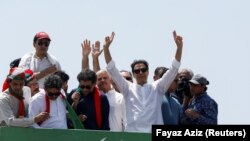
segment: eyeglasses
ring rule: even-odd
[[[47,95],[51,97],[54,96],[58,96],[62,93],[60,92],[54,93],[48,92],[47,91]]]
[[[38,44],[39,46],[43,46],[43,45],[47,47],[49,46],[50,42],[46,42],[45,40],[45,42],[39,41]]]
[[[89,90],[90,90],[92,86],[86,85],[81,85],[80,88],[84,89],[85,88]]]
[[[134,69],[133,71],[134,73],[139,74],[140,72],[144,73],[148,71],[148,68],[141,68],[139,69]]]

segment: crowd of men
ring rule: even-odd
[[[10,70],[3,84],[2,92],[0,95],[0,126],[12,126],[42,128],[67,129],[76,129],[103,130],[133,132],[151,132],[152,125],[197,125],[217,125],[218,105],[207,93],[209,82],[206,77],[199,74],[193,74],[192,70],[188,69],[183,69],[179,70],[181,60],[183,44],[183,39],[174,31],[173,36],[176,47],[176,51],[169,68],[160,66],[155,69],[154,74],[154,82],[148,84],[149,69],[149,65],[147,61],[142,59],[134,60],[131,64],[131,71],[120,70],[116,67],[115,60],[111,57],[110,48],[115,36],[114,31],[110,36],[106,36],[103,43],[103,48],[101,48],[101,44],[98,40],[93,44],[87,39],[82,42],[82,68],[77,76],[78,82],[75,88],[69,94],[67,84],[70,77],[65,71],[62,71],[59,61],[51,54],[48,51],[51,40],[49,36],[46,32],[39,32],[34,36],[33,43],[35,50],[26,54],[19,59],[14,60],[10,65]],[[101,69],[99,63],[99,57],[103,52],[107,67]],[[93,62],[93,70],[89,65],[89,55],[91,54]]]

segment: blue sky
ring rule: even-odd
[[[246,89],[249,85],[248,80],[250,77],[250,65],[247,65],[250,59],[249,53],[250,49],[249,37],[250,29],[249,7],[250,3],[248,0],[206,0],[202,1],[196,0],[183,1],[179,0],[172,1],[168,0],[160,0],[156,1],[150,0],[128,0],[124,1],[114,0],[107,0],[103,1],[99,0],[45,0],[41,1],[31,0],[0,0],[0,12],[1,22],[0,33],[2,54],[0,56],[1,62],[0,81],[4,80],[8,72],[10,62],[14,59],[20,57],[26,53],[33,50],[32,41],[35,34],[40,31],[44,31],[48,32],[52,39],[49,50],[50,53],[57,57],[61,64],[63,69],[70,75],[69,88],[71,89],[77,86],[76,75],[80,72],[81,64],[81,43],[86,37],[93,42],[97,40],[104,41],[104,37],[111,34],[112,30],[117,34],[111,47],[111,53],[119,69],[125,69],[130,70],[130,64],[135,59],[146,59],[149,63],[150,71],[149,82],[152,82],[153,72],[157,66],[164,66],[168,67],[176,49],[171,32],[176,29],[177,34],[183,35],[184,48],[181,68],[191,68],[195,74],[199,73],[207,77],[210,82],[208,89],[208,93],[218,102],[219,108],[219,124],[250,124],[250,104],[249,100],[250,96],[250,92]],[[101,68],[105,68],[105,64],[103,54],[100,57]]]

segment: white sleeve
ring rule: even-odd
[[[168,71],[162,76],[162,78],[157,81],[153,82],[154,85],[156,85],[156,89],[160,89],[158,90],[162,93],[165,93],[168,89],[175,78],[178,72],[178,70],[180,66],[180,62],[179,62],[174,58],[172,61],[172,62],[171,66],[170,66]]]
[[[116,68],[115,63],[112,59],[107,65],[107,70],[108,72],[111,76],[113,81],[114,81],[118,88],[121,92],[123,95],[128,94],[129,89],[129,85],[132,84],[132,83],[123,78],[123,77],[120,73],[118,69]]]
[[[18,67],[25,69],[30,69],[30,65],[32,56],[32,53],[28,53],[24,55],[21,59]]]
[[[34,119],[40,112],[42,112],[40,108],[39,110],[40,105],[38,101],[38,99],[34,99],[34,97],[32,97],[32,101],[31,99],[29,106],[29,111],[28,109],[29,113],[29,117]],[[30,125],[35,128],[39,128],[40,126],[36,123],[34,121],[34,124]]]
[[[122,103],[122,121],[123,127],[123,131],[125,131],[127,124],[126,111],[125,101],[123,100],[125,100],[123,96]]]
[[[10,126],[27,127],[34,123],[34,118],[20,118],[20,119],[15,117],[13,112],[9,104],[9,102],[5,99],[1,99],[0,102],[0,112],[1,116],[0,117],[0,121],[5,121],[5,123],[9,126]]]

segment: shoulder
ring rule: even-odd
[[[215,100],[210,97],[206,92],[202,97],[200,101],[201,104],[207,107],[211,107],[209,108],[213,107],[217,107],[217,104]]]
[[[27,98],[31,98],[31,89],[27,86],[23,86],[23,97]]]
[[[101,93],[100,94],[101,99],[104,99],[108,97],[104,94],[102,93]]]
[[[108,101],[108,97],[104,94],[101,93],[100,96],[102,102],[107,101]]]
[[[0,102],[2,103],[4,101],[8,101],[9,97],[10,96],[6,93],[1,93],[0,96]]]
[[[24,54],[21,59],[22,60],[26,59],[33,56],[34,54],[34,52],[29,52],[25,54]]]
[[[32,97],[31,103],[36,102],[45,101],[45,92],[42,88],[42,90],[36,94]]]
[[[170,96],[170,97],[175,104],[180,107],[181,107],[181,105],[178,100],[174,97]]]
[[[205,101],[215,102],[216,103],[214,99],[206,93],[204,93],[203,98]]]
[[[124,95],[116,91],[114,91],[114,92],[116,99],[123,99],[124,97],[122,96]]]
[[[4,109],[8,107],[9,105],[10,107],[11,99],[11,98],[9,94],[5,93],[1,93],[0,98],[0,109]]]

